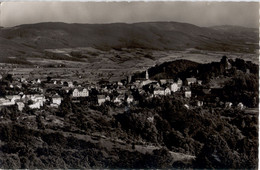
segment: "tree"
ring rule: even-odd
[[[50,82],[52,78],[49,76],[47,78],[47,82]]]
[[[11,74],[7,74],[3,79],[7,81],[12,82],[13,80],[13,78]]]

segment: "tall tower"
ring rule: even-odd
[[[128,79],[128,83],[131,83],[132,80],[132,76],[130,75],[126,78]]]
[[[146,80],[150,79],[149,78],[148,70],[146,70]]]

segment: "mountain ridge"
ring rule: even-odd
[[[28,24],[12,27],[0,28],[0,48],[2,48],[2,53],[0,57],[21,56],[30,55],[35,52],[42,53],[46,49],[72,48],[81,47],[91,47],[103,50],[127,48],[137,48],[157,50],[184,50],[190,48],[194,48],[200,50],[237,52],[248,53],[254,53],[258,46],[258,29],[236,27],[220,29],[224,27],[201,27],[187,23],[171,22],[153,22],[127,23],[97,24],[86,24],[54,22],[46,22],[44,23]]]

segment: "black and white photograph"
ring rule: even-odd
[[[259,120],[259,1],[247,1],[116,1],[0,1],[0,169],[211,169],[258,169]]]

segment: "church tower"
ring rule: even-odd
[[[148,70],[146,70],[146,80],[150,79],[149,78]]]

